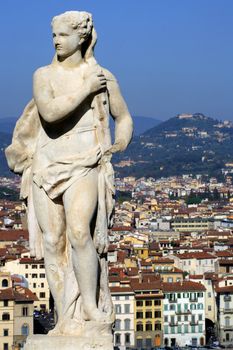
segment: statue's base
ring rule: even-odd
[[[91,336],[87,338],[88,337],[66,336],[59,336],[35,335],[33,336],[29,336],[25,345],[24,350],[52,350],[56,349],[63,350],[113,350],[113,340],[111,335],[102,336],[93,338]]]

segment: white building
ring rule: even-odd
[[[125,350],[129,346],[134,346],[134,340],[135,336],[134,329],[134,292],[130,286],[115,286],[110,288],[113,302],[115,310],[116,320],[115,318],[114,339],[114,346],[118,346],[121,350]]]
[[[221,286],[221,283],[220,286],[216,288],[217,295],[218,311],[219,338],[220,344],[226,347],[232,347],[233,345],[233,285],[229,285]],[[227,282],[225,283],[228,284],[227,280],[223,282]]]
[[[183,347],[187,345],[202,346],[205,344],[205,288],[202,284],[189,281],[182,281],[184,282],[167,283],[163,283],[164,301],[164,310],[163,314],[164,320],[164,342],[165,346],[173,346],[177,345]]]

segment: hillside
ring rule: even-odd
[[[207,117],[200,113],[197,113],[192,115],[182,114],[170,119],[147,131],[138,137],[135,137],[133,141],[125,153],[115,156],[114,161],[118,175],[125,176],[132,175],[137,177],[148,176],[157,177],[186,174],[188,173],[199,174],[201,173],[213,176],[219,176],[222,168],[226,162],[233,161],[233,124],[227,121],[223,122]],[[132,166],[123,166],[130,160]]]
[[[4,151],[6,147],[10,144],[11,140],[11,134],[0,132],[0,176],[6,176],[8,177],[12,175],[8,168],[7,163],[5,158],[5,154]]]

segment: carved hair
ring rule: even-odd
[[[60,21],[65,22],[69,25],[75,30],[77,30],[78,34],[84,41],[81,48],[83,58],[86,60],[93,57],[94,55],[94,47],[96,43],[97,39],[97,35],[93,25],[92,15],[90,13],[82,11],[68,11],[66,12],[54,17],[51,24],[53,26],[55,22],[56,22]]]

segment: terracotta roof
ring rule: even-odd
[[[12,288],[1,289],[0,292],[0,300],[6,300],[25,301],[36,301],[39,299],[27,288],[25,288],[20,286],[16,286]]]
[[[176,292],[183,291],[204,291],[207,289],[200,283],[198,283],[190,281],[185,281],[181,282],[165,283],[162,284],[162,288],[164,292]]]
[[[26,240],[29,240],[29,234],[27,230],[0,230],[0,241],[17,241],[22,238]]]
[[[181,259],[199,259],[197,260],[206,259],[214,259],[217,257],[206,252],[192,252],[190,253],[185,253],[177,255],[178,258]]]
[[[233,285],[230,286],[218,287],[215,288],[216,292],[220,293],[224,293],[228,292],[229,293],[233,293]]]
[[[112,286],[114,287],[110,287],[110,290],[111,294],[117,294],[121,293],[119,294],[132,293],[133,295],[133,288],[132,290],[131,286]]]
[[[140,280],[138,279],[131,279],[131,283],[130,281],[133,290],[136,291],[145,291],[160,290],[161,288],[161,284],[160,280],[152,282],[144,281],[140,282]]]

